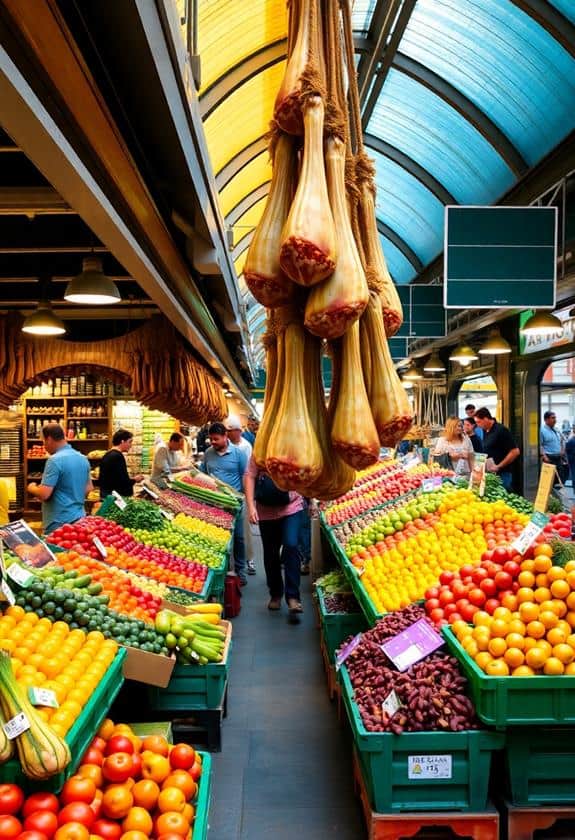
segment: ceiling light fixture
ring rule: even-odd
[[[40,300],[36,310],[27,316],[22,326],[22,332],[32,335],[43,336],[54,336],[66,334],[66,328],[62,320],[54,314],[50,302],[46,300]]]
[[[93,255],[83,259],[83,271],[68,283],[64,296],[65,300],[79,304],[89,304],[96,305],[113,304],[121,301],[121,296],[115,283],[103,273],[101,260]]]
[[[423,379],[423,375],[415,363],[412,363],[403,374],[403,379],[412,381],[419,380]]]
[[[446,368],[440,357],[438,351],[433,351],[427,362],[424,363],[423,368],[423,372],[445,372]]]
[[[478,356],[470,345],[463,343],[456,347],[449,356],[449,361],[456,361],[465,366],[478,359]]]
[[[534,313],[519,330],[524,335],[538,336],[536,335],[546,336],[558,334],[561,335],[563,331],[563,324],[558,318],[551,313],[546,311],[540,311]]]
[[[491,330],[487,339],[483,345],[478,350],[479,355],[502,355],[511,353],[512,349],[509,343],[501,335],[498,329]]]

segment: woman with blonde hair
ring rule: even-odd
[[[434,456],[448,455],[450,459],[456,475],[463,476],[468,476],[471,472],[473,465],[474,452],[472,443],[468,436],[464,433],[463,423],[457,416],[452,416],[447,419],[444,432],[438,440],[434,453]]]

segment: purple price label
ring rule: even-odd
[[[359,633],[337,652],[335,664],[336,670],[339,670],[341,666],[359,644],[362,638],[362,633]]]
[[[389,641],[381,645],[381,649],[398,669],[403,672],[414,664],[427,656],[443,645],[443,639],[429,624],[425,619],[421,619]]]

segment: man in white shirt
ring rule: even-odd
[[[252,454],[252,446],[249,441],[243,437],[241,421],[237,415],[229,415],[224,423],[226,430],[227,436],[230,442],[244,452],[248,463]],[[254,558],[252,534],[251,528],[253,527],[250,523],[247,514],[247,510],[244,505],[244,534],[246,554],[246,572],[250,575],[255,575],[256,571]]]

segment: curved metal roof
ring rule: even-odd
[[[443,248],[443,208],[446,203],[492,204],[573,130],[575,94],[575,0],[354,0],[353,17],[364,131],[368,148],[376,163],[378,228],[390,270],[397,284],[409,283]],[[199,0],[198,48],[202,59],[203,89],[199,92],[205,130],[218,186],[222,212],[233,233],[233,259],[248,304],[251,329],[260,331],[264,321],[240,276],[252,233],[263,209],[271,175],[264,139],[286,62],[286,0]]]

